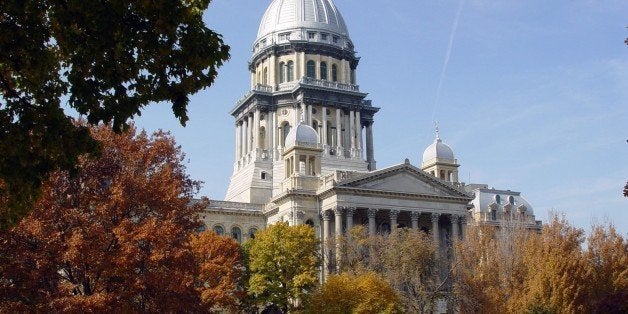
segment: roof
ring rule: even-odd
[[[285,141],[286,147],[296,146],[305,144],[306,146],[318,144],[318,133],[311,127],[301,122],[295,128],[291,129],[286,137]]]
[[[474,198],[471,202],[473,206],[473,211],[478,212],[490,212],[491,205],[499,211],[504,209],[504,206],[511,205],[514,209],[525,209],[526,214],[534,215],[533,209],[530,203],[518,192],[507,190],[503,190],[484,188],[477,188],[472,191]]]

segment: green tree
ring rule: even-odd
[[[286,223],[281,222],[270,226],[265,230],[258,232],[248,246],[250,275],[249,284],[249,292],[261,306],[271,304],[286,312],[297,308],[297,304],[304,301],[307,294],[312,291],[318,281],[318,268],[320,264],[319,250],[319,243],[312,228],[306,225],[290,226]]]
[[[64,110],[65,106],[77,112],[91,124],[111,123],[116,133],[128,128],[128,120],[140,114],[143,107],[155,102],[171,102],[174,114],[183,125],[188,119],[187,112],[188,96],[212,84],[217,74],[217,69],[229,56],[229,47],[224,44],[221,36],[206,27],[201,17],[211,0],[161,0],[153,1],[131,0],[4,0],[0,2],[0,106],[0,190],[0,197],[4,196],[6,204],[0,212],[0,228],[14,223],[29,210],[38,197],[41,184],[48,174],[56,170],[74,170],[80,156],[86,153],[98,153],[98,146],[85,126],[75,124]]]
[[[327,313],[331,314],[340,313],[402,313],[402,309],[401,302],[394,289],[380,276],[372,272],[367,272],[362,274],[356,275],[345,273],[338,275],[331,275],[324,284],[315,291],[308,302],[307,313]]]

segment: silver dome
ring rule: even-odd
[[[316,131],[311,127],[303,123],[299,123],[295,128],[291,129],[287,136],[285,141],[286,147],[298,146],[299,144],[304,145],[302,144],[309,145],[314,145],[318,144],[318,135]]]
[[[434,142],[425,149],[422,160],[424,164],[425,164],[437,158],[440,160],[447,161],[454,163],[455,159],[453,151],[448,145],[443,143],[441,139],[437,136]]]
[[[275,43],[281,40],[279,35],[288,34],[288,39],[293,40],[308,40],[308,32],[323,32],[327,33],[331,36],[337,36],[337,40],[333,42],[329,38],[328,43],[345,47],[346,43],[350,43],[349,33],[344,20],[332,0],[274,0],[267,9],[261,20],[256,40],[254,45],[256,46],[261,43],[266,45]]]

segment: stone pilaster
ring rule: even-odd
[[[439,245],[439,220],[440,214],[438,213],[432,213],[431,217],[432,225],[432,233],[434,241],[435,244],[438,249]]]

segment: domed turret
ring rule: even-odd
[[[422,160],[424,164],[429,162],[437,158],[441,160],[447,160],[453,162],[455,159],[453,151],[447,144],[443,143],[441,139],[437,136],[433,143],[427,147],[424,151]]]
[[[291,130],[288,134],[285,141],[287,147],[302,145],[304,144],[309,146],[318,144],[318,135],[316,131],[311,127],[307,125],[302,122],[300,122],[297,126]]]
[[[423,154],[421,169],[434,176],[447,181],[454,182],[458,182],[458,172],[457,168],[459,167],[456,160],[452,149],[440,139],[439,130],[437,125],[436,130],[436,137],[433,143],[426,148]]]

